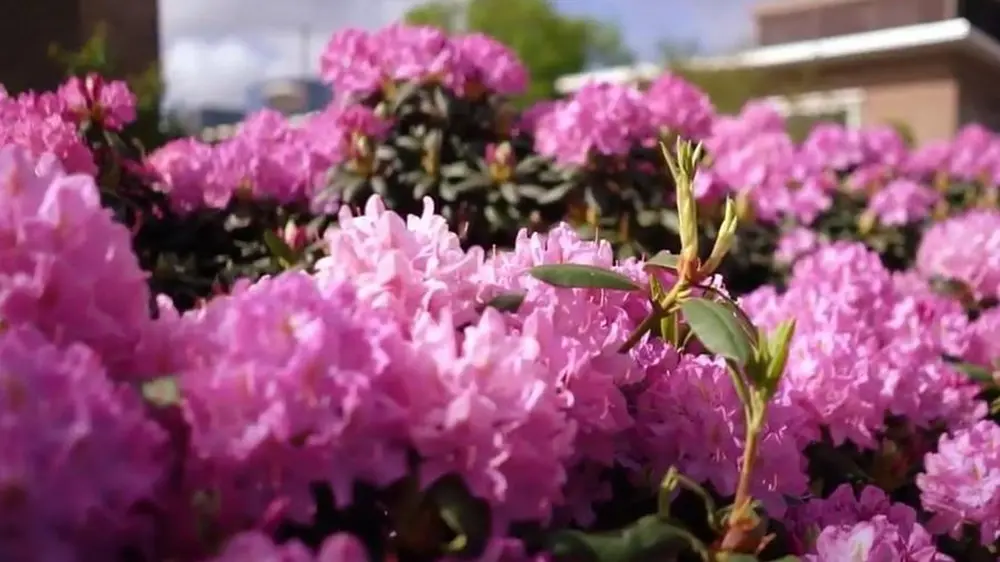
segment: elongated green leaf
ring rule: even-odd
[[[644,263],[644,268],[648,268],[653,267],[658,268],[662,268],[676,271],[679,264],[679,256],[668,251],[660,251]]]
[[[441,518],[454,534],[454,538],[443,548],[450,554],[461,557],[476,557],[482,553],[490,536],[491,516],[488,505],[481,500],[472,496],[461,479],[451,474],[442,478],[433,484],[427,495],[436,505]]]
[[[768,348],[769,362],[766,368],[766,373],[764,382],[768,398],[772,397],[776,392],[784,373],[796,324],[794,318],[780,323],[774,333],[768,340],[767,344]]]
[[[692,549],[707,559],[708,549],[688,531],[654,515],[650,515],[642,518],[625,528],[616,532],[600,533],[586,533],[574,530],[561,531],[556,533],[550,542],[550,551],[555,559],[576,562],[630,562],[658,558],[651,556],[663,552],[676,553]]]
[[[993,372],[988,368],[973,364],[967,363],[957,363],[953,365],[960,371],[975,381],[984,384],[996,384]]]
[[[181,400],[181,395],[179,386],[174,376],[164,376],[144,382],[140,387],[142,397],[145,401],[154,406],[162,408],[168,408],[179,404]]]
[[[759,343],[759,333],[752,321],[733,299],[716,288],[708,285],[699,285],[698,287],[719,298],[717,302],[731,311],[739,321],[750,342],[756,347]]]
[[[496,296],[486,303],[486,307],[494,308],[504,312],[516,312],[524,302],[526,294],[522,293],[505,293]]]
[[[554,286],[564,288],[591,288],[626,291],[638,291],[642,288],[627,277],[613,271],[599,267],[579,264],[555,264],[538,266],[529,270],[529,274],[537,279]]]
[[[291,267],[296,263],[297,259],[294,252],[288,244],[273,232],[269,230],[265,230],[264,235],[264,241],[272,255],[276,258],[281,266],[285,268]]]
[[[742,367],[746,365],[751,356],[751,344],[745,331],[738,318],[726,306],[711,300],[700,298],[692,298],[682,302],[681,307],[685,320],[695,335],[708,351],[733,361]]]

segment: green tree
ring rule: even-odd
[[[555,81],[561,76],[582,71],[591,66],[603,66],[632,63],[634,57],[624,44],[620,32],[615,26],[592,19],[560,13],[549,0],[468,0],[459,7],[454,0],[433,0],[411,10],[404,18],[408,23],[430,25],[452,32],[462,30],[482,32],[509,46],[519,57],[530,72],[531,80],[528,91],[521,101],[527,103],[556,96]]]

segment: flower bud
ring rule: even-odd
[[[699,271],[699,276],[703,278],[711,276],[720,265],[723,260],[735,243],[736,232],[739,222],[735,203],[730,199],[726,199],[723,221],[718,233],[716,240],[711,253],[708,259]]]
[[[661,150],[675,183],[681,243],[681,256],[682,262],[694,262],[699,257],[697,209],[693,186],[696,168],[702,153],[701,144],[696,147],[689,142],[678,139],[675,150],[677,156],[671,156],[664,143],[661,143]]]
[[[875,213],[870,210],[867,210],[859,216],[857,224],[859,232],[863,237],[871,233],[874,229],[877,223],[877,217]]]

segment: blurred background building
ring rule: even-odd
[[[245,117],[246,113],[239,109],[216,107],[202,107],[200,108],[177,111],[172,116],[178,126],[190,134],[194,134],[206,129],[232,125],[239,122]]]
[[[915,142],[947,138],[965,123],[976,122],[1000,130],[1000,3],[995,0],[763,0],[754,7],[756,46],[728,56],[694,57],[689,64],[703,70],[745,68],[766,71],[773,88],[772,103],[790,117],[841,122],[851,126],[905,122]],[[590,80],[643,83],[655,78],[663,70],[657,65],[638,65],[561,77],[556,87],[567,94]],[[796,89],[796,83],[809,86]]]
[[[279,78],[254,83],[247,89],[245,106],[248,113],[266,109],[276,110],[291,118],[293,122],[302,119],[327,106],[332,99],[331,89],[316,78]],[[198,128],[188,130],[199,130],[202,139],[212,141],[226,138],[235,132],[238,120],[242,119],[242,114],[238,118],[219,123],[205,123]]]
[[[74,51],[81,48],[94,34],[99,25],[106,25],[108,50],[116,54],[116,71],[123,76],[144,73],[159,60],[159,15],[157,0],[4,0],[0,25],[0,81],[12,93],[29,89],[40,90],[54,88],[65,78],[66,69],[51,56],[51,46],[57,45],[66,50]]]
[[[332,100],[331,89],[316,78],[283,78],[263,81],[250,86],[247,95],[247,108],[251,111],[267,108],[279,111],[286,115],[293,115],[315,111],[323,108]]]

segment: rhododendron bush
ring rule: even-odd
[[[738,294],[784,278],[792,261],[816,241],[856,240],[876,250],[894,271],[912,266],[921,234],[929,223],[977,207],[997,208],[999,138],[980,126],[970,126],[950,141],[911,149],[892,126],[853,130],[832,123],[817,125],[801,144],[791,140],[783,117],[767,103],[750,102],[739,115],[719,115],[705,94],[675,75],[665,74],[644,91],[625,85],[590,83],[564,100],[544,102],[518,114],[507,100],[524,89],[525,69],[505,47],[479,34],[448,36],[432,28],[393,25],[373,33],[350,29],[334,35],[322,57],[320,73],[338,95],[332,105],[294,126],[272,111],[253,115],[233,137],[214,146],[189,140],[175,141],[147,159],[176,205],[224,209],[244,193],[298,207],[296,216],[330,213],[343,204],[357,210],[373,195],[379,195],[390,209],[403,214],[419,214],[424,197],[432,197],[438,211],[461,236],[463,247],[509,247],[522,226],[541,233],[564,220],[586,237],[599,236],[612,242],[619,257],[650,255],[662,249],[677,251],[679,242],[670,177],[660,163],[659,140],[672,147],[675,136],[702,142],[706,153],[696,184],[706,240],[712,237],[727,195],[736,199],[742,219],[736,250],[723,269]]]
[[[998,139],[973,126],[949,143],[911,150],[889,129],[852,130],[819,125],[801,145],[790,141],[780,117],[764,104],[749,104],[739,116],[717,116],[704,94],[674,76],[664,76],[645,93],[615,85],[589,85],[572,97],[516,115],[504,99],[524,86],[524,71],[502,45],[479,35],[448,37],[430,29],[393,26],[374,33],[343,31],[330,42],[321,67],[339,97],[330,108],[297,125],[270,111],[254,115],[230,138],[214,145],[187,138],[143,155],[121,130],[134,116],[134,99],[121,83],[92,76],[47,93],[0,97],[0,562],[352,562],[456,560],[516,561],[995,561],[1000,534],[1000,249]]]

